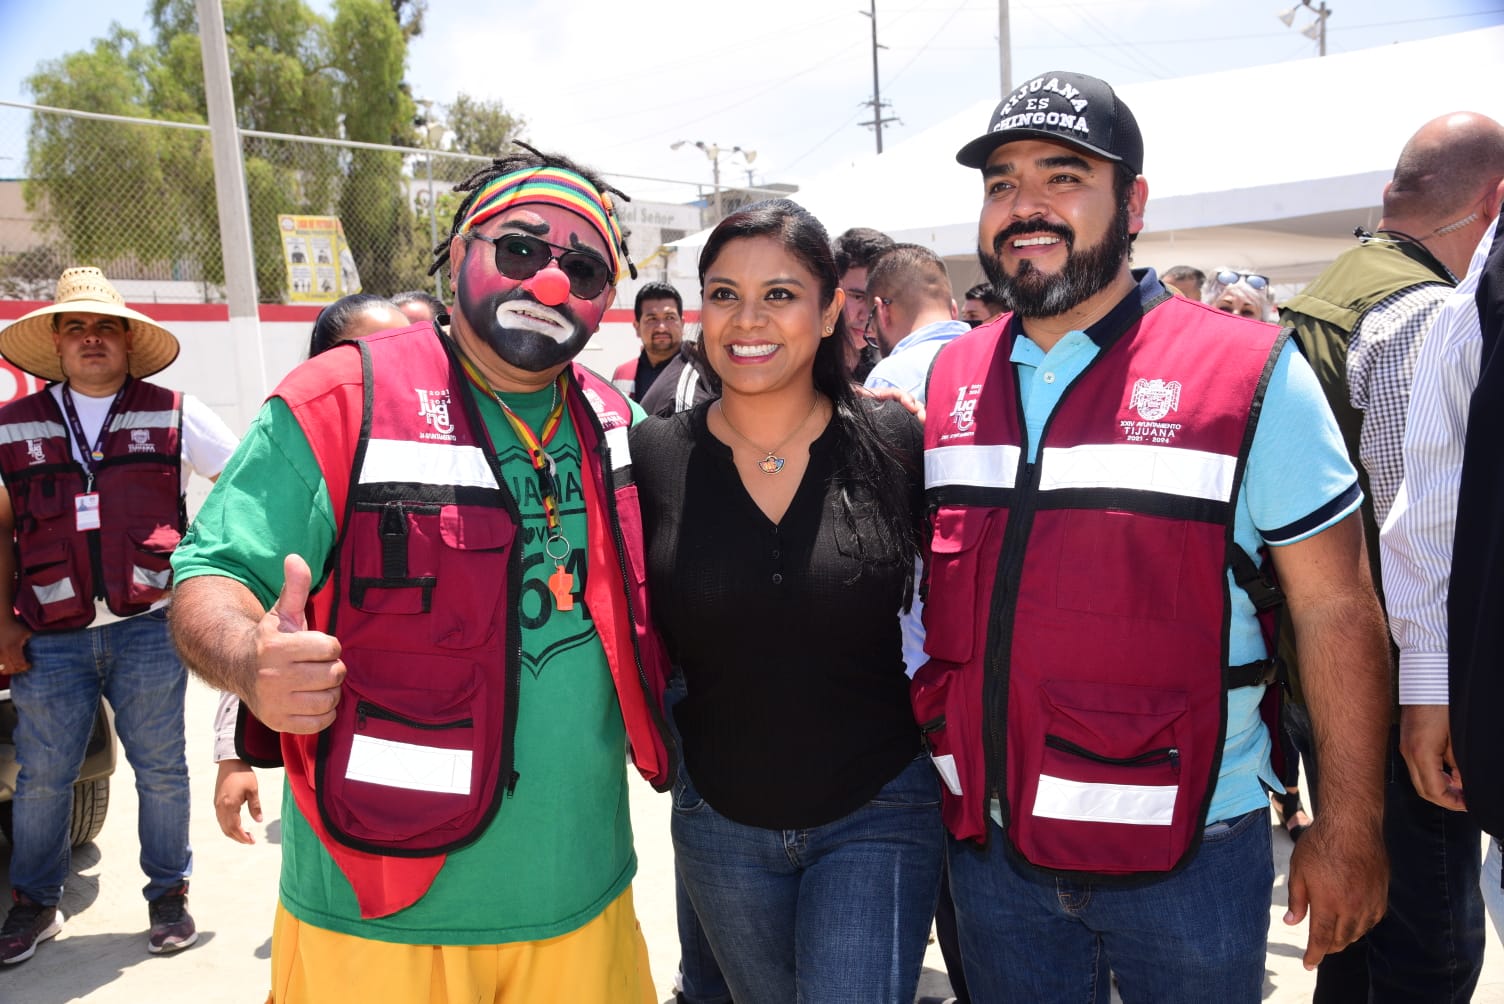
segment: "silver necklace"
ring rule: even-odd
[[[818,407],[820,396],[818,391],[814,396],[811,408],[800,423],[774,448],[767,450],[752,441],[738,430],[732,423],[726,413],[722,402],[717,401],[717,406],[724,422],[733,434],[758,452],[765,453],[764,457],[756,463],[761,472],[767,475],[774,475],[782,471],[786,463],[786,458],[777,455],[805,426]]]

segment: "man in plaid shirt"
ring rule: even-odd
[[[1504,127],[1484,116],[1460,111],[1428,122],[1406,143],[1383,197],[1383,217],[1376,231],[1340,258],[1280,312],[1314,364],[1347,439],[1350,454],[1366,478],[1368,546],[1377,584],[1377,525],[1383,523],[1403,479],[1402,445],[1415,360],[1434,316],[1466,268],[1473,250],[1499,211],[1497,189],[1504,174]],[[1392,868],[1388,915],[1366,936],[1367,966],[1351,954],[1364,951],[1361,944],[1321,966],[1320,989],[1335,991],[1337,981],[1359,992],[1366,981],[1375,1000],[1469,1000],[1480,973],[1484,940],[1482,906],[1478,886],[1480,831],[1464,813],[1451,812],[1425,801],[1416,791],[1398,751],[1419,736],[1407,707],[1404,728],[1394,727],[1386,791],[1385,832]]]

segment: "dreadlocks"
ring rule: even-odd
[[[599,192],[607,211],[614,214],[614,200],[631,201],[629,196],[563,155],[542,152],[523,142],[513,141],[523,151],[513,152],[492,161],[490,165],[478,171],[454,187],[454,191],[464,191],[470,193],[454,213],[450,233],[433,248],[434,259],[427,273],[432,275],[451,263],[449,250],[454,237],[460,234],[478,196],[490,182],[507,174],[531,168],[553,167],[572,172],[585,180]],[[629,255],[624,230],[616,249],[627,266],[632,278],[637,278],[637,270]]]

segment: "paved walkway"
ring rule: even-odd
[[[68,925],[56,943],[43,945],[31,961],[0,972],[0,1004],[58,1004],[86,1000],[91,1004],[257,1004],[264,1000],[269,974],[269,940],[279,861],[280,776],[275,772],[260,772],[266,823],[251,828],[258,841],[252,848],[233,843],[220,834],[210,807],[215,772],[210,760],[210,731],[216,695],[196,682],[190,686],[188,739],[194,803],[192,836],[196,861],[190,905],[202,933],[198,945],[176,957],[151,957],[145,952],[146,910],[140,892],[144,880],[136,867],[136,801],[129,768],[123,761],[112,787],[113,802],[100,840],[78,852],[63,903]],[[640,864],[634,892],[661,998],[670,1000],[677,954],[667,800],[638,779],[632,785],[632,805]],[[1276,1002],[1309,1001],[1315,977],[1300,966],[1305,927],[1287,928],[1282,922],[1290,842],[1278,831],[1274,837],[1278,875],[1271,908],[1270,944],[1264,998]],[[1504,1004],[1504,955],[1491,930],[1484,976],[1475,1002]],[[921,994],[939,994],[946,988],[938,949],[931,945]],[[0,880],[8,881],[8,849],[0,839]]]

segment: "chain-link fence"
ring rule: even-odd
[[[75,263],[100,265],[129,300],[215,302],[225,299],[210,132],[207,126],[106,116],[0,102],[0,298],[49,299],[61,269]],[[486,157],[244,131],[242,142],[259,301],[287,302],[296,283],[278,220],[285,215],[338,218],[362,289],[387,296],[401,290],[442,288],[427,274],[435,244],[448,233],[453,214],[462,197],[452,187],[488,162]],[[716,204],[727,214],[744,203],[776,193],[773,189],[727,188],[717,192],[700,183],[610,175],[608,179],[634,198],[622,212],[630,246],[646,278],[682,278],[666,245],[712,222]]]

